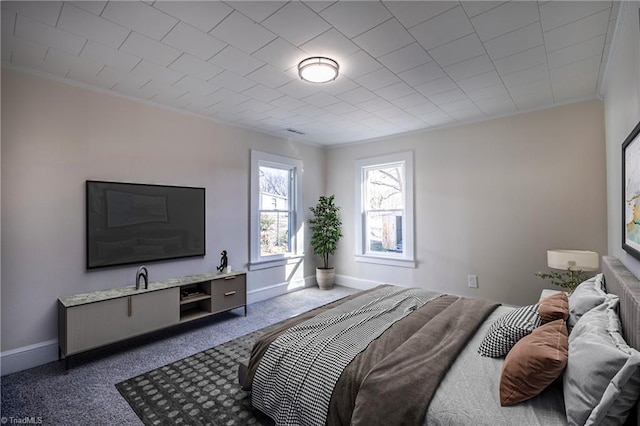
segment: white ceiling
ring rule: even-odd
[[[114,1],[24,2],[2,1],[1,23],[2,63],[47,74],[66,81],[84,84],[203,116],[214,120],[303,141],[334,145],[468,122],[597,97],[615,27],[619,2],[606,1],[293,1]],[[335,82],[319,85],[299,80],[296,65],[307,56],[327,55],[340,63],[340,75]]]

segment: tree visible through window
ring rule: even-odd
[[[402,163],[365,168],[365,228],[366,252],[379,253],[383,252],[392,253],[403,253],[403,247],[404,175],[404,168]]]
[[[292,170],[268,166],[259,166],[260,203],[259,210],[260,232],[260,256],[266,256],[290,252],[291,219],[293,215],[290,199],[292,179]]]

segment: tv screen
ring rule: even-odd
[[[87,269],[164,260],[205,255],[205,188],[123,183],[87,180],[86,185],[86,233]]]

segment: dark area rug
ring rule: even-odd
[[[238,361],[248,359],[254,343],[259,337],[277,325],[276,324],[240,337],[212,348],[122,382],[115,385],[117,389],[130,405],[145,425],[273,425],[272,420],[251,407],[251,395],[241,389],[237,379]]]

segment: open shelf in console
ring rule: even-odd
[[[207,281],[198,283],[186,285],[180,287],[180,322],[184,322],[193,320],[207,316],[212,314],[211,303],[211,281]]]

